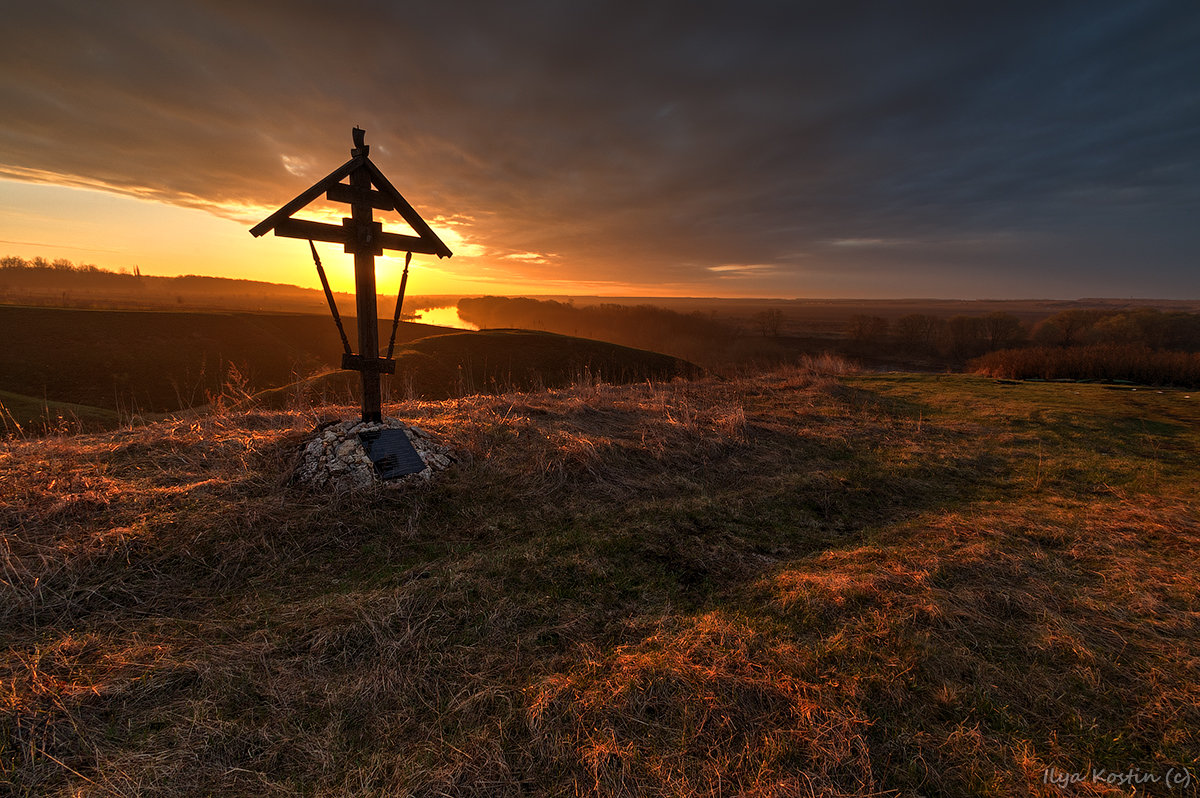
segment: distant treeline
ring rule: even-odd
[[[1008,378],[1127,380],[1138,383],[1197,387],[1200,383],[1200,313],[1166,312],[1150,308],[1138,308],[1126,311],[1068,310],[1047,318],[1034,327],[1030,336],[1031,346],[1006,348],[984,354],[971,363],[975,372]]]
[[[632,306],[613,304],[577,306],[571,302],[488,296],[477,298],[462,298],[457,304],[459,317],[482,328],[524,328],[607,341],[627,346],[661,352],[696,362],[707,361],[711,353],[726,346],[731,335],[730,328],[707,313],[682,313],[651,305]]]
[[[62,287],[67,280],[73,286],[112,284],[122,284],[132,287],[141,278],[140,269],[115,271],[104,269],[92,264],[77,264],[65,259],[48,260],[42,257],[36,257],[28,260],[14,256],[0,257],[0,289],[14,286],[27,287]]]
[[[994,312],[980,316],[958,315],[948,318],[927,314],[910,314],[890,322],[885,318],[877,316],[857,315],[851,318],[846,334],[853,349],[865,354],[890,350],[896,350],[912,355],[938,356],[953,359],[964,360],[985,352],[1021,344],[1027,339],[1028,331],[1018,317],[1004,312]]]
[[[1098,343],[1073,346],[1041,346],[990,352],[972,362],[972,371],[989,376],[1013,379],[1119,380],[1154,385],[1189,387],[1200,387],[1200,353],[1183,351],[1155,350],[1143,345],[1131,344]]]
[[[1032,346],[1037,348],[1100,345],[1135,347],[1158,351],[1200,352],[1200,314],[1176,311],[1166,312],[1151,308],[1138,308],[1129,310],[1072,309],[1060,312],[1029,326],[1012,313],[997,312],[976,316],[957,315],[949,318],[926,314],[910,314],[891,321],[878,316],[859,315],[852,318],[845,334],[853,347],[865,352],[889,350],[918,355],[935,355],[964,361],[991,352]]]
[[[325,305],[321,292],[299,287],[251,280],[191,275],[168,277],[143,275],[138,267],[115,271],[88,264],[76,264],[64,259],[49,261],[39,256],[31,259],[10,256],[0,258],[0,302],[8,304],[95,308],[214,308],[240,310],[281,310],[295,312],[321,312]]]

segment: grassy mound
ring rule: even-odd
[[[443,398],[481,392],[488,393],[564,386],[576,382],[601,381],[615,384],[698,376],[699,368],[675,357],[600,341],[544,332],[502,329],[442,334],[414,340],[397,353],[397,373],[392,386],[411,378],[414,395],[426,398]]]
[[[0,387],[14,393],[118,411],[122,415],[161,413],[205,405],[232,383],[256,390],[292,383],[300,376],[340,364],[340,343],[332,321],[320,315],[224,312],[119,311],[0,306]],[[401,343],[439,330],[422,324],[401,323],[397,336]],[[356,340],[355,319],[346,319],[346,330],[352,341]],[[390,333],[390,319],[379,325],[384,341]]]
[[[413,420],[474,459],[416,491],[336,495],[309,493],[283,484],[296,443],[324,418],[352,415],[353,407],[225,413],[110,433],[7,441],[0,449],[0,520],[5,599],[0,605],[0,784],[13,795],[203,794],[622,795],[1062,795],[1046,771],[1087,774],[1074,795],[1129,795],[1129,788],[1092,779],[1093,768],[1158,775],[1200,765],[1200,578],[1193,564],[1200,536],[1195,494],[1200,410],[1189,394],[1053,384],[999,384],[973,377],[845,376],[787,372],[752,378],[567,389],[390,404],[384,412]],[[1149,794],[1196,794],[1158,782]]]
[[[449,333],[419,338],[401,346],[395,353],[396,375],[383,375],[384,397],[439,399],[482,393],[499,393],[561,387],[575,383],[606,382],[614,384],[699,376],[698,367],[670,356],[604,342],[549,333],[520,330],[489,330]],[[361,380],[357,372],[327,371],[292,384],[253,395],[265,407],[280,409],[300,403],[340,401],[356,401]]]

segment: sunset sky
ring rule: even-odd
[[[348,158],[353,125],[364,127],[373,160],[456,253],[450,261],[416,255],[409,292],[828,297],[1200,297],[1200,5],[1194,2],[817,3],[447,2],[58,2],[5,3],[0,51],[0,254],[57,258],[155,274],[208,274],[317,285],[305,243],[271,236],[254,240],[246,229]],[[322,245],[336,289],[350,288],[350,256]],[[395,262],[381,264],[381,282],[394,275]]]

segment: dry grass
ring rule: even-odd
[[[1045,346],[1003,350],[989,353],[971,362],[971,371],[989,376],[1018,379],[1124,380],[1149,385],[1167,385],[1200,387],[1200,353],[1187,351],[1170,351],[1154,350],[1144,345],[1118,344],[1091,344],[1084,346],[1058,347]]]
[[[1200,741],[1200,584],[1193,564],[1200,531],[1194,501],[1198,411],[1178,394],[1147,395],[1062,386],[1001,387],[968,378],[840,377],[813,365],[765,376],[615,387],[588,380],[569,389],[390,406],[472,456],[472,463],[419,490],[330,496],[307,493],[285,484],[293,448],[323,418],[352,413],[345,407],[237,411],[104,434],[6,440],[0,447],[0,630],[0,784],[13,795],[274,794],[355,795],[1058,795],[1042,770],[1196,768]],[[1090,782],[1073,794],[1128,794]]]
[[[544,761],[554,763],[569,786],[607,795],[862,795],[874,792],[869,750],[863,734],[869,723],[861,713],[839,701],[806,673],[807,654],[793,644],[758,633],[748,624],[714,610],[694,618],[671,619],[639,643],[620,647],[610,654],[595,649],[580,653],[582,661],[568,672],[552,674],[530,689],[529,712],[535,754]]]

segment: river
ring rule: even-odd
[[[464,320],[460,317],[456,306],[445,306],[447,307],[427,308],[413,312],[417,318],[413,320],[420,323],[469,330],[479,330],[478,326]]]

